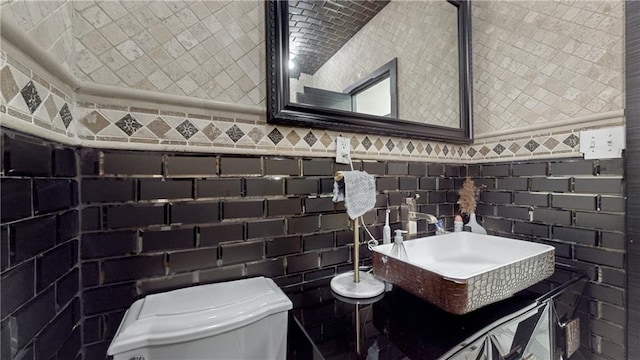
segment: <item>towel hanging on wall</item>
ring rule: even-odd
[[[352,219],[354,219],[364,214],[375,207],[376,195],[375,178],[367,173],[362,171],[342,171],[337,174],[334,183],[334,189],[333,202],[344,201],[348,216]]]

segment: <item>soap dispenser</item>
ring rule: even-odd
[[[401,230],[395,230],[394,244],[393,245],[391,252],[391,256],[395,257],[399,259],[408,259],[408,258],[405,247],[404,246],[402,233],[407,233],[409,231]]]

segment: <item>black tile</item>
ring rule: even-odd
[[[570,211],[559,210],[538,208],[534,208],[533,215],[533,220],[538,222],[542,222],[552,224],[567,225],[571,225],[572,216]]]
[[[497,165],[482,165],[481,170],[482,177],[483,176],[487,176],[506,177],[510,175],[510,165],[508,164],[501,164]]]
[[[286,199],[270,199],[266,200],[267,208],[267,216],[294,215],[302,213],[302,202],[300,198],[288,198]]]
[[[400,177],[399,180],[399,190],[417,190],[418,186],[418,178],[414,177]]]
[[[502,206],[494,205],[481,204],[477,204],[476,209],[476,214],[482,216],[486,215],[491,216],[499,216],[509,218],[514,218],[509,215],[509,211],[515,208],[510,208]],[[517,208],[517,213],[521,215],[521,210]],[[498,209],[503,208],[502,213]],[[526,215],[526,220],[528,220],[528,215]],[[420,211],[423,212],[425,211]]]
[[[312,281],[320,279],[324,279],[332,277],[335,275],[335,268],[331,267],[331,268],[320,270],[318,270],[307,272],[303,274],[305,282],[306,281]]]
[[[305,206],[305,213],[309,213],[330,212],[334,210],[334,204],[331,197],[316,197],[314,198],[305,198],[304,202]]]
[[[386,171],[386,167],[385,164],[387,163],[380,161],[362,161],[362,171],[364,171],[368,173],[368,174],[377,175],[384,175]]]
[[[428,176],[432,177],[433,176],[444,176],[445,174],[445,169],[443,164],[428,164],[427,167],[427,172]]]
[[[599,267],[599,269],[601,280],[604,283],[616,286],[625,287],[627,282],[627,278],[626,274],[623,269],[616,269],[604,267]]]
[[[81,267],[82,269],[82,285],[84,289],[98,285],[100,280],[100,275],[99,264],[96,260],[96,262],[83,262]]]
[[[321,252],[321,266],[323,267],[335,265],[345,263],[349,260],[349,249],[345,247],[340,248],[333,250],[329,250]]]
[[[119,256],[134,253],[137,249],[137,231],[117,231],[115,232],[104,232],[88,234],[83,234],[81,244],[81,255],[83,259],[99,258],[113,256]]]
[[[529,209],[525,207],[498,206],[497,207],[497,216],[510,219],[529,220]]]
[[[110,311],[127,309],[132,304],[136,298],[136,289],[134,283],[128,283],[119,285],[99,287],[100,288],[88,289],[83,291],[84,316],[88,316],[96,314],[105,313]]]
[[[31,216],[32,205],[31,179],[18,179],[2,178],[0,181],[0,195],[1,193],[0,207],[3,211],[0,211],[0,221],[4,223],[10,221],[22,219]]]
[[[318,186],[318,179],[314,178],[290,178],[286,180],[286,192],[288,195],[297,194],[317,194],[319,189]]]
[[[523,205],[536,206],[547,207],[549,204],[549,195],[546,193],[539,193],[519,192],[515,192],[513,196],[513,203],[517,205]]]
[[[0,229],[0,271],[4,271],[9,265],[9,258],[10,254],[9,245],[9,232],[7,226],[2,226]]]
[[[319,216],[315,215],[311,216],[288,218],[288,234],[303,233],[311,233],[316,232],[319,228]]]
[[[5,133],[3,137],[3,155],[4,174],[8,176],[22,175],[23,176],[50,176],[52,173],[52,152],[50,147],[35,139],[23,137],[19,135],[11,137]]]
[[[82,209],[81,213],[82,225],[81,224],[82,231],[87,231],[100,230],[102,227],[102,222],[101,207],[88,207],[83,209]]]
[[[106,208],[106,226],[113,229],[118,228],[140,227],[150,225],[165,224],[165,205],[125,205],[123,206],[111,206]]]
[[[414,176],[422,177],[426,175],[426,163],[422,162],[409,162],[408,167],[408,174]]]
[[[387,162],[387,174],[390,175],[407,175],[408,173],[408,166],[409,168],[408,162],[402,162],[391,161]]]
[[[333,161],[330,159],[311,159],[307,160],[302,160],[302,176],[332,176],[332,165]]]
[[[514,234],[519,234],[537,237],[549,238],[549,225],[536,224],[525,222],[514,221],[514,225],[514,231],[513,229]]]
[[[240,264],[241,265],[236,265],[224,267],[216,269],[208,270],[204,270],[199,272],[199,282],[202,284],[219,282],[226,281],[236,280],[242,278],[244,275],[244,265]]]
[[[34,192],[33,197],[33,203],[35,215],[48,213],[59,210],[69,209],[77,204],[77,183],[73,180],[67,180],[39,179],[35,179],[33,183],[33,188]]]
[[[170,273],[176,273],[199,269],[204,269],[217,267],[217,248],[211,248],[209,249],[199,249],[177,252],[173,252],[169,254],[169,265]]]
[[[245,180],[246,184],[246,196],[259,196],[280,195],[284,195],[284,179],[254,178],[248,178]]]
[[[299,255],[287,256],[287,273],[294,273],[318,268],[318,253],[314,252]]]
[[[36,341],[36,350],[39,358],[45,359],[52,355],[54,355],[56,350],[62,345],[64,341],[71,332],[81,316],[78,314],[74,314],[74,310],[73,307],[68,307],[60,313],[56,317],[39,335]]]
[[[351,230],[345,230],[343,231],[339,231],[335,232],[336,236],[336,246],[340,247],[341,246],[348,244],[353,243],[353,231]]]
[[[498,219],[487,216],[485,216],[483,225],[485,229],[502,233],[511,233],[512,227],[512,221],[503,219]]]
[[[550,241],[539,239],[534,239],[535,242],[555,247],[555,256],[561,258],[568,259],[568,260],[572,259],[572,246],[573,245],[555,241]]]
[[[378,191],[393,190],[397,190],[398,188],[398,178],[394,177],[379,177],[377,178],[376,179],[376,190]]]
[[[623,159],[610,159],[608,160],[599,160],[599,171],[600,175],[615,175],[624,176],[624,163]]]
[[[60,348],[57,352],[57,359],[76,359],[82,347],[81,328],[80,326],[77,326],[66,339]]]
[[[223,265],[252,261],[263,259],[264,251],[264,243],[261,241],[255,241],[253,242],[244,242],[221,245],[221,250],[220,254]]]
[[[614,249],[619,250],[625,250],[626,244],[625,234],[618,233],[602,232],[600,242],[601,242],[600,246],[604,248]]]
[[[283,255],[289,254],[300,253],[302,249],[301,244],[301,236],[290,236],[286,237],[277,238],[270,240],[266,240],[266,257],[270,258],[277,257]]]
[[[237,223],[233,224],[225,224],[210,226],[200,226],[200,246],[214,246],[221,242],[240,240],[243,240],[244,236],[244,225],[241,223]]]
[[[555,239],[572,242],[588,245],[596,245],[597,232],[593,230],[582,229],[566,227],[553,226],[553,234],[552,238]]]
[[[185,176],[199,176],[203,177],[210,176],[215,176],[217,173],[217,159],[213,156],[168,156],[166,159],[167,162],[166,167],[168,177]]]
[[[376,194],[376,202],[374,206],[375,207],[384,207],[388,206],[388,199],[387,194]]]
[[[387,193],[388,203],[389,206],[395,206],[404,205],[406,202],[406,198],[411,197],[411,193],[407,192],[389,192],[391,193]],[[428,196],[425,198],[428,199]]]
[[[319,182],[320,188],[320,193],[323,194],[328,194],[333,192],[334,180],[333,176],[330,178],[321,178]]]
[[[496,188],[499,190],[519,190],[524,191],[528,190],[528,178],[498,178]]]
[[[165,267],[164,265],[165,259],[164,255],[154,255],[152,256],[133,256],[115,259],[105,260],[102,264],[102,269],[104,273],[104,284],[131,280],[135,280],[147,277],[165,275]]]
[[[102,360],[106,358],[106,353],[110,343],[107,341],[102,342],[85,345],[83,351],[84,353],[83,360]]]
[[[193,182],[190,180],[170,180],[166,181],[157,179],[141,179],[139,182],[139,199],[142,200],[169,199],[184,199],[193,198]]]
[[[481,165],[469,165],[467,166],[466,175],[468,177],[473,177],[480,176],[481,169]]]
[[[511,204],[512,200],[512,194],[509,192],[481,191],[480,198],[482,202],[496,204]]]
[[[570,180],[562,178],[558,179],[536,178],[531,178],[531,190],[534,191],[562,192],[570,192]]]
[[[36,259],[36,291],[40,291],[50,285],[67,272],[75,265],[77,254],[77,244],[74,242],[68,242],[45,253]]]
[[[424,177],[419,179],[419,189],[424,190],[436,190],[437,188],[437,183],[436,178],[430,177]]]
[[[605,320],[621,325],[624,325],[626,322],[626,313],[624,309],[619,307],[612,306],[608,304],[602,303],[600,305],[601,313],[601,317]],[[623,358],[624,356],[619,357]]]
[[[83,179],[81,186],[82,189],[81,198],[82,203],[103,202],[116,202],[135,201],[135,181],[131,179]]]
[[[617,212],[625,212],[626,208],[626,202],[623,197],[619,197],[603,196],[600,201],[600,211]]]
[[[11,252],[10,256],[12,264],[18,263],[26,259],[33,257],[50,248],[54,247],[57,242],[56,216],[47,216],[11,224],[10,227],[10,244]]]
[[[601,320],[597,319],[591,319],[590,323],[592,333],[614,341],[619,344],[623,344],[625,340],[625,332],[623,327],[617,326]]]
[[[60,177],[73,177],[77,176],[75,151],[73,149],[65,148],[55,148],[53,151],[53,176]]]
[[[445,165],[445,176],[452,177],[454,177],[465,176],[461,173],[466,170],[466,167],[463,165]]]
[[[238,178],[234,179],[219,179],[197,180],[198,198],[219,197],[240,197],[242,194],[242,180]]]
[[[104,174],[113,175],[162,175],[162,158],[160,154],[140,154],[131,152],[113,153],[106,152],[104,155],[103,170]]]
[[[74,237],[78,235],[78,225],[79,223],[77,210],[73,210],[58,215],[57,220],[58,243],[61,243]]]
[[[594,175],[595,171],[594,162],[591,160],[580,160],[576,161],[569,161],[551,162],[549,165],[549,170],[550,174],[554,176],[569,175]]]
[[[349,216],[345,213],[339,213],[335,214],[325,214],[321,215],[321,230],[335,230],[347,228],[349,225]]]
[[[59,280],[56,286],[56,290],[57,302],[59,306],[63,306],[80,293],[80,272],[77,267],[72,270]]]
[[[284,258],[279,258],[277,259],[267,259],[267,260],[248,263],[246,264],[247,276],[251,277],[256,276],[261,276],[272,277],[279,276],[284,274]]]
[[[540,163],[530,163],[512,164],[512,172],[513,176],[547,176],[547,162],[542,162]]]
[[[17,347],[21,348],[31,341],[38,332],[51,320],[55,317],[56,311],[55,306],[56,306],[54,286],[40,294],[35,298],[31,300],[21,308],[21,310],[14,314],[19,331],[17,333]]]
[[[264,200],[229,200],[222,202],[222,218],[225,219],[249,218],[264,217]]]
[[[303,241],[303,250],[305,251],[318,249],[325,248],[330,248],[334,247],[334,233],[326,233],[324,234],[319,234],[304,236]]]
[[[145,279],[138,282],[138,288],[140,292],[140,295],[144,295],[168,291],[188,287],[194,284],[194,273],[187,273],[185,274],[180,274],[157,278]]]
[[[344,164],[334,163],[333,166],[333,170],[332,174],[334,174],[339,171],[351,171],[351,166],[348,164]],[[353,161],[353,169],[356,170],[359,168],[358,165],[358,161]]]
[[[454,179],[444,178],[438,178],[437,181],[437,189],[440,190],[449,190],[456,189],[455,185],[454,184]]]
[[[194,247],[195,241],[195,233],[194,228],[187,228],[183,229],[174,229],[162,231],[154,231],[146,230],[142,232],[142,251],[149,252],[176,249],[186,249]]]
[[[602,249],[576,245],[574,250],[576,259],[593,263],[603,265],[609,266],[622,269],[624,266],[624,253],[619,251],[613,251]]]
[[[596,204],[597,200],[595,196],[587,196],[568,194],[551,194],[551,206],[558,208],[576,209],[589,210],[596,210]]]
[[[94,149],[82,148],[79,149],[80,173],[83,175],[99,175],[100,171],[100,151]]]
[[[625,300],[625,295],[623,290],[605,285],[595,283],[591,283],[589,288],[590,292],[590,297],[597,300],[611,304],[620,306],[624,306]]]
[[[272,219],[274,220],[255,221],[251,222],[247,222],[247,239],[281,236],[284,235],[284,219]]]
[[[575,225],[585,227],[600,229],[619,231],[621,232],[625,231],[625,215],[616,215],[593,213],[580,212],[576,212]]]
[[[262,175],[262,158],[234,157],[222,156],[220,159],[220,175]]]
[[[299,162],[297,159],[270,158],[269,158],[264,158],[264,175],[300,175]]]
[[[446,198],[447,192],[445,191],[430,191],[428,195],[428,199],[429,203],[435,204],[436,203],[444,203],[448,200]]]
[[[0,293],[0,317],[4,318],[35,295],[34,290],[35,286],[34,281],[35,278],[34,261],[28,261],[19,266],[12,269],[4,273],[1,278],[2,290]]]
[[[174,203],[170,205],[171,222],[172,224],[181,223],[185,224],[206,223],[218,223],[220,218],[219,203],[217,202],[189,202],[187,203]]]
[[[575,192],[580,193],[607,194],[623,194],[623,181],[620,179],[614,179],[598,178],[594,179],[576,178],[575,181]]]

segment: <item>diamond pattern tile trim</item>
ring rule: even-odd
[[[531,140],[525,144],[524,147],[531,152],[534,152],[540,145],[539,143],[534,140]]]
[[[317,141],[317,139],[315,135],[310,131],[306,134],[308,135],[305,135],[304,140],[309,146],[313,146]]]
[[[98,112],[94,110],[82,118],[80,121],[84,126],[96,135],[105,128],[111,124],[103,115]]]
[[[226,131],[226,133],[229,137],[234,143],[238,142],[245,134],[244,133],[238,126],[234,124],[233,126]]]
[[[504,153],[505,147],[501,144],[497,144],[493,149],[493,151],[500,155],[503,151]]]
[[[73,117],[69,109],[68,104],[65,103],[62,107],[59,112],[61,118],[64,124],[68,130],[69,126],[73,120]]]
[[[256,127],[254,127],[247,135],[251,138],[254,143],[257,144],[264,138],[264,136],[263,132]]]
[[[42,102],[33,81],[30,81],[22,88],[21,93],[32,115]]]
[[[147,128],[154,134],[159,138],[162,138],[170,129],[171,131],[171,126],[164,121],[161,117],[157,117],[157,118],[147,125]]]
[[[367,151],[372,145],[372,144],[371,140],[367,137],[365,137],[362,141],[362,145]]]
[[[221,134],[222,136],[222,130],[219,129],[219,128],[212,124],[208,124],[202,131],[205,136],[211,141],[213,141],[217,139]]]
[[[0,89],[5,100],[7,102],[11,101],[20,91],[12,73],[9,66],[5,66],[0,72]]]
[[[393,149],[395,146],[393,142],[389,139],[386,144],[386,146],[389,151],[393,150]]]
[[[276,128],[275,128],[268,134],[268,137],[276,146],[284,137],[280,131]]]
[[[176,129],[184,138],[188,140],[199,131],[190,121],[186,120],[176,127]]]
[[[566,138],[563,142],[564,144],[569,146],[572,148],[574,148],[579,145],[580,142],[579,141],[580,139],[574,134],[572,134]]]
[[[407,151],[408,149],[409,153],[412,153],[415,149],[415,148],[412,142],[410,141],[407,145]]]
[[[127,114],[115,123],[115,125],[128,135],[130,136],[140,129],[143,125],[136,120],[131,114]]]

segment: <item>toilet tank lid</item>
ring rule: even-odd
[[[129,308],[108,350],[109,356],[149,346],[166,345],[209,337],[245,326],[260,320],[270,315],[292,309],[292,303],[277,285],[270,279],[262,277],[252,278],[187,288],[151,295],[137,301]]]

